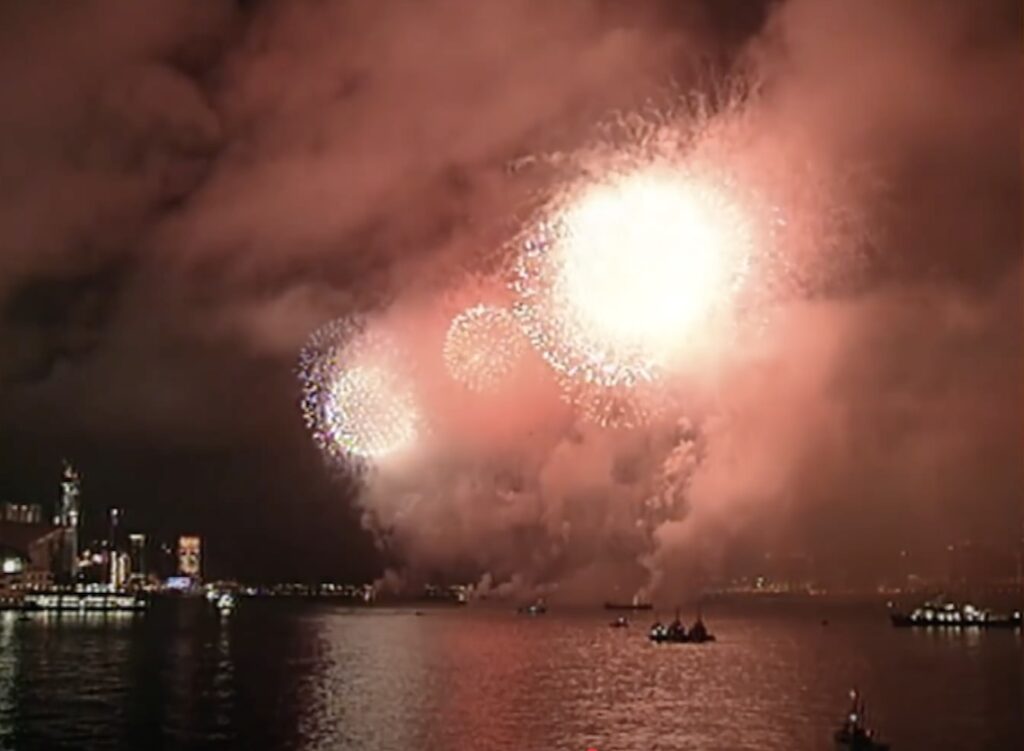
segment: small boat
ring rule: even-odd
[[[620,616],[608,624],[612,628],[627,628],[630,624],[628,618],[625,616]]]
[[[658,622],[654,623],[649,632],[649,640],[656,643],[701,643],[712,642],[716,640],[715,636],[707,631],[700,614],[688,632],[682,623],[677,612],[675,619],[668,626]]]
[[[865,706],[857,690],[853,688],[850,692],[851,704],[843,723],[835,732],[833,737],[837,751],[889,751],[890,745],[877,739],[873,731],[865,725]]]
[[[516,611],[520,614],[534,616],[546,614],[547,610],[546,605],[543,599],[539,599],[532,604],[524,606],[520,606]]]
[[[234,596],[230,592],[227,592],[220,594],[215,603],[218,610],[222,615],[228,614],[234,610],[235,604]]]
[[[938,598],[927,602],[909,612],[893,611],[889,614],[893,627],[935,627],[951,629],[976,628],[1020,628],[1022,624],[1022,612],[1018,610],[1008,613],[999,613],[986,609],[980,609],[969,603],[960,604],[943,598]]]
[[[653,606],[652,603],[644,602],[634,599],[632,603],[605,602],[603,607],[607,610],[647,611],[652,610]]]

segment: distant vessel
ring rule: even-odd
[[[675,618],[670,624],[666,625],[657,622],[653,624],[649,632],[649,639],[656,643],[703,643],[715,641],[715,636],[707,631],[700,614],[688,632],[682,623],[677,612]]]
[[[613,628],[625,628],[629,627],[630,623],[626,616],[618,616],[614,621],[610,622],[609,626]]]
[[[140,593],[73,591],[53,591],[26,592],[21,603],[21,610],[28,612],[137,612],[144,611],[148,606],[148,599]]]
[[[532,604],[525,606],[518,607],[517,613],[521,614],[533,616],[546,614],[547,610],[546,605],[543,599],[539,599]]]
[[[462,585],[453,585],[445,587],[434,585],[427,585],[424,590],[423,599],[439,604],[462,605],[467,605],[470,591],[469,587]]]
[[[889,751],[890,745],[876,739],[873,731],[867,728],[865,724],[865,706],[856,689],[850,691],[851,705],[843,724],[835,732],[833,736],[836,749],[840,751]]]
[[[653,607],[652,603],[644,602],[634,599],[633,603],[627,603],[605,602],[603,607],[608,610],[650,611]]]
[[[987,609],[979,609],[969,603],[959,604],[945,599],[935,599],[927,602],[909,612],[894,611],[889,614],[894,627],[985,628],[1020,628],[1022,621],[1022,615],[1020,611],[1009,613],[997,613]]]
[[[219,612],[224,615],[231,613],[234,609],[235,605],[235,598],[230,592],[225,592],[220,594],[215,603]]]

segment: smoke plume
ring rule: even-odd
[[[494,594],[534,591],[568,599],[684,596],[779,551],[804,550],[834,579],[869,580],[902,548],[972,538],[1006,545],[1020,525],[1020,338],[1019,7],[1004,2],[788,0],[741,9],[699,4],[432,0],[418,3],[231,2],[35,4],[1,10],[0,219],[0,424],[8,441],[45,451],[86,446],[152,445],[154,452],[263,452],[280,457],[282,477],[306,483],[314,447],[303,439],[293,369],[306,336],[328,319],[359,314],[404,342],[433,429],[413,455],[332,490],[337,506],[353,503],[399,583],[470,578]],[[758,335],[714,350],[673,383],[674,407],[641,430],[603,429],[573,415],[540,358],[527,358],[510,389],[471,397],[447,376],[440,354],[447,325],[458,306],[509,300],[501,275],[511,242],[559,165],[541,155],[572,154],[608,118],[733,75],[757,84],[728,143],[767,179],[784,178],[804,238]],[[201,472],[183,486],[216,509],[249,481],[200,488]],[[331,517],[304,529],[325,548],[358,534]],[[305,511],[301,487],[261,501],[274,515]],[[238,470],[240,477],[274,471],[258,460]]]

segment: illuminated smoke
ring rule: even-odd
[[[446,335],[443,347],[443,355],[446,367],[452,378],[474,391],[492,391],[502,385],[520,363],[526,348],[523,336],[514,318],[507,309],[495,306],[480,304],[464,310],[453,318]]]
[[[787,161],[756,139],[743,103],[728,101],[717,111],[703,105],[625,117],[615,132],[599,129],[597,143],[546,159],[555,172],[506,247],[504,290],[493,276],[476,279],[469,268],[429,303],[441,311],[438,340],[422,336],[424,362],[444,362],[446,374],[439,382],[422,372],[425,404],[438,440],[424,443],[414,472],[397,465],[375,474],[362,495],[369,526],[387,536],[412,570],[443,570],[468,563],[531,587],[560,580],[581,591],[609,587],[605,564],[622,569],[624,587],[664,588],[664,575],[692,538],[693,519],[707,512],[707,489],[735,474],[718,468],[723,431],[698,441],[704,424],[720,425],[716,412],[736,409],[722,380],[774,344],[777,308],[814,289],[814,269],[834,244],[826,234],[835,198],[827,179],[797,185]],[[349,374],[340,403],[363,402],[356,393],[404,393],[385,377],[354,370],[364,362],[344,348],[343,366],[326,368]],[[341,424],[318,391],[312,402],[318,442],[330,452],[357,453],[327,425]],[[492,419],[444,420],[444,416],[466,413],[452,381],[468,391],[494,393]],[[396,437],[378,443],[407,445],[415,441],[419,415],[409,403],[387,412]],[[522,380],[511,377],[528,352],[528,343],[548,366]],[[557,384],[578,421],[565,421],[567,412],[535,398]],[[503,425],[522,444],[494,440],[493,425]],[[423,327],[421,317],[405,314],[411,337]],[[374,422],[347,414],[348,423]]]
[[[301,406],[305,421],[319,447],[332,459],[342,461],[377,460],[409,447],[415,442],[421,428],[419,410],[410,384],[397,367],[397,358],[385,341],[369,334],[357,323],[341,319],[314,332],[300,356],[299,374],[303,390]]]

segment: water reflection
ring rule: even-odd
[[[15,714],[15,686],[17,678],[17,669],[19,658],[19,643],[14,637],[15,622],[16,614],[12,611],[0,611],[0,738],[10,737],[13,733],[13,721]]]
[[[197,601],[165,604],[142,617],[18,618],[12,613],[0,613],[0,748],[290,749],[296,751],[421,748],[442,751],[526,749],[811,749],[824,747],[845,705],[846,690],[855,683],[864,691],[875,723],[897,748],[961,749],[1021,747],[1020,634],[912,632],[894,629],[874,614],[830,614],[827,629],[819,618],[790,612],[710,613],[720,641],[713,645],[652,645],[641,627],[609,630],[601,614],[555,614],[525,619],[503,610],[437,609],[417,617],[412,611],[342,610],[327,607],[245,602],[227,619]]]

